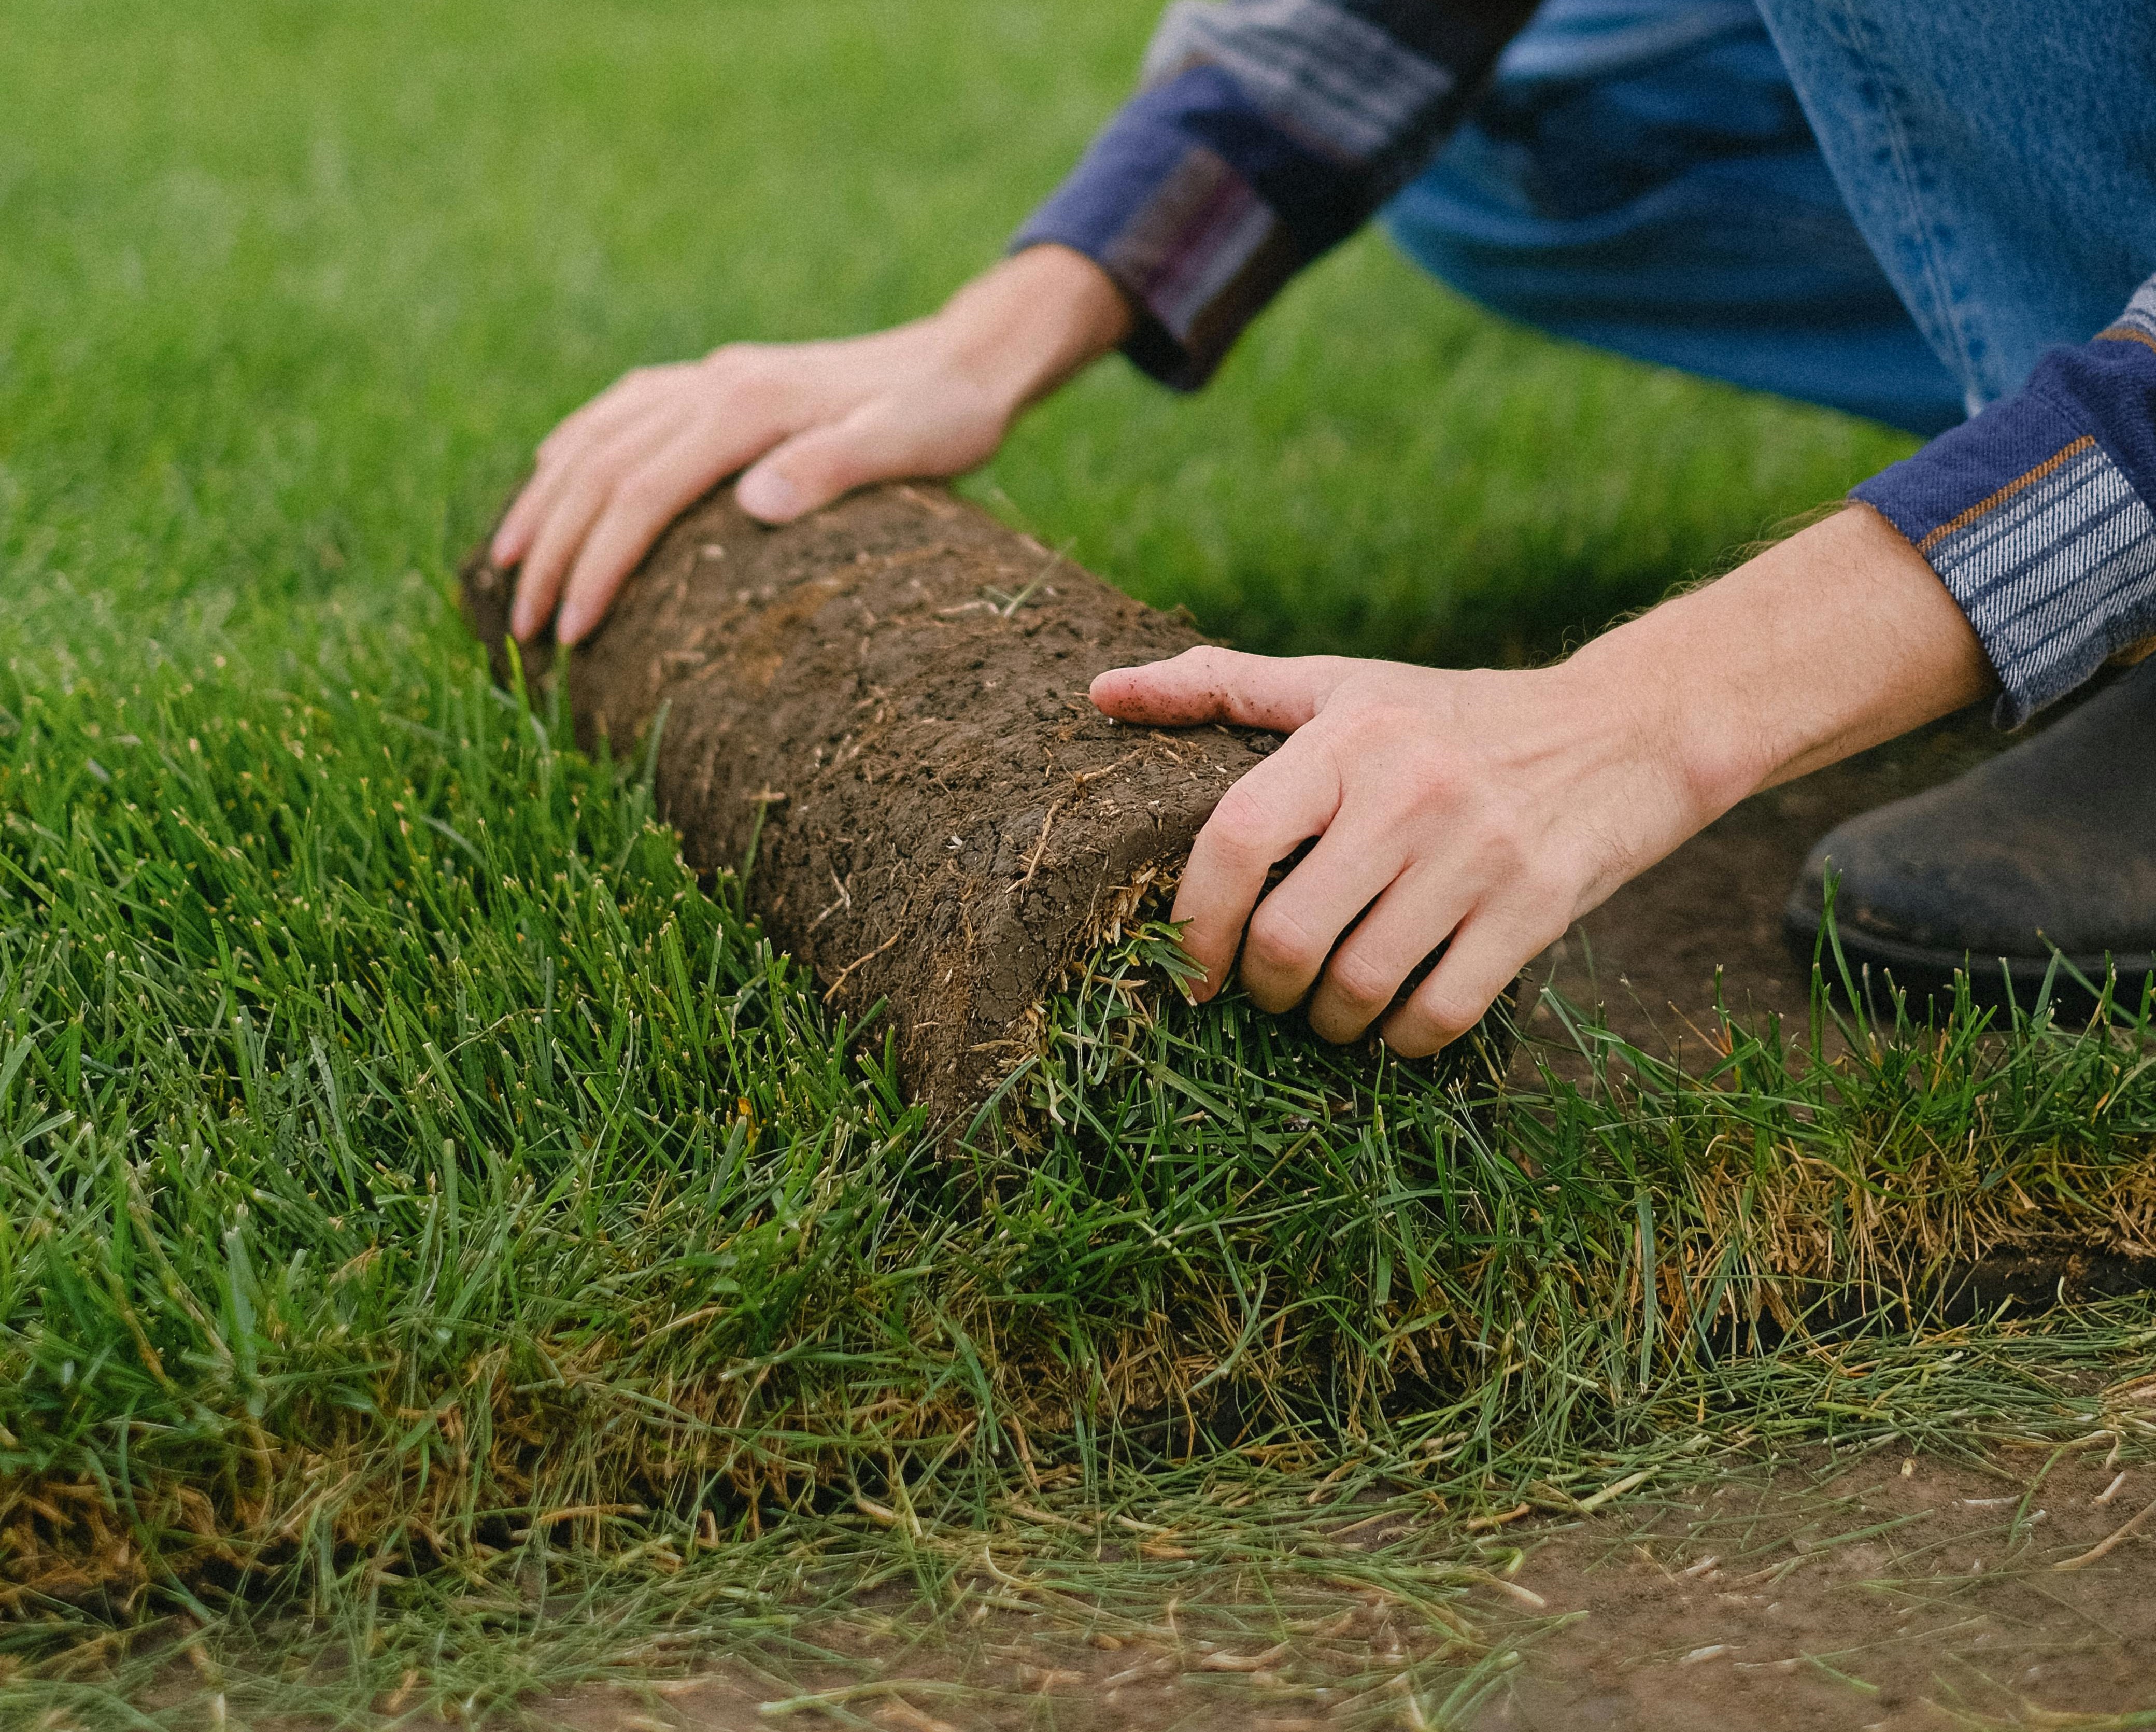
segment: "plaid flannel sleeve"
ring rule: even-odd
[[[1141,90],[1110,122],[1069,178],[1019,231],[1011,249],[1059,242],[1092,258],[1122,286],[1138,317],[1125,352],[1145,371],[1180,389],[1202,385],[1244,327],[1293,274],[1356,229],[1429,158],[1533,3],[1530,0],[1183,0],[1169,8],[1148,52]]]
[[[1852,496],[1876,508],[1925,556],[1972,624],[2000,682],[1998,721],[2015,727],[2090,677],[2108,659],[2133,660],[2156,634],[2156,277],[2138,291],[2119,320],[2086,345],[2050,351],[2018,395],[1996,403],[1854,490]]]

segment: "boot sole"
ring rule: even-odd
[[[1953,997],[1957,975],[1967,978],[1971,999],[1978,1005],[2004,1009],[2011,1000],[2025,1010],[2032,1007],[2053,959],[2050,955],[1981,958],[1970,952],[1952,953],[1844,927],[1838,929],[1841,953],[1862,991],[1866,971],[1907,991],[1913,1000]],[[2116,974],[2112,1002],[2131,1015],[2139,1007],[2143,981],[2156,972],[2156,953],[2138,953],[2122,955],[2065,956],[2064,962],[2099,988],[2108,975]],[[1821,920],[1790,912],[1784,917],[1783,929],[1790,955],[1800,966],[1809,969],[1817,949]],[[2052,1003],[2060,1008],[2087,1014],[2096,1009],[2098,994],[2085,988],[2061,967],[2052,984]],[[1830,990],[1841,995],[1830,955],[1821,960]]]

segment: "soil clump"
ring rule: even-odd
[[[859,1022],[883,1004],[904,1085],[938,1123],[963,1133],[972,1111],[1029,1051],[1029,1011],[1181,859],[1222,793],[1273,747],[1273,736],[1219,727],[1163,732],[1122,727],[1086,700],[1089,681],[1106,668],[1165,658],[1205,640],[1187,619],[1147,608],[938,488],[896,485],[867,491],[782,529],[756,524],[721,488],[677,520],[628,582],[603,626],[560,667],[580,745],[628,753],[657,726],[654,798],[696,868],[741,868],[748,904],[775,943],[812,970],[829,1001]],[[462,570],[465,611],[505,682],[511,676],[505,636],[513,582],[479,549]],[[526,664],[542,683],[557,673],[544,650]]]

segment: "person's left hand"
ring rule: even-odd
[[[1196,840],[1173,908],[1189,955],[1207,971],[1199,996],[1219,991],[1241,945],[1240,980],[1259,1007],[1282,1012],[1310,994],[1309,1021],[1324,1039],[1350,1041],[1381,1017],[1383,1038],[1403,1055],[1428,1055],[1470,1030],[1521,969],[1584,912],[1714,815],[1681,769],[1650,692],[1613,691],[1563,666],[1533,671],[1455,671],[1335,657],[1276,659],[1204,646],[1164,662],[1102,674],[1091,689],[1099,707],[1126,721],[1163,726],[1225,722],[1286,732],[1291,738],[1227,793]],[[1269,869],[1311,837],[1318,839],[1306,856],[1260,902]],[[1445,954],[1404,1004],[1385,1014],[1410,973],[1442,943]]]
[[[1209,998],[1223,985],[1241,939],[1241,979],[1260,1008],[1285,1011],[1312,990],[1311,1025],[1333,1041],[1353,1040],[1372,1024],[1404,1055],[1426,1055],[1468,1030],[1522,967],[1613,891],[1750,793],[1831,762],[1985,696],[1997,682],[1974,630],[1926,561],[1882,517],[1859,505],[1809,527],[1716,583],[1675,599],[1593,640],[1559,666],[1530,671],[1455,671],[1332,657],[1273,659],[1209,647],[1098,676],[1091,694],[1109,715],[1157,726],[1228,722],[1287,732],[1283,746],[1229,789],[1197,839],[1173,908]],[[1387,1010],[1409,973],[1443,943],[1444,957],[1399,1008]],[[1269,869],[1314,836],[1308,855],[1260,902]]]

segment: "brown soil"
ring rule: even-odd
[[[1025,1052],[1027,1012],[1099,936],[1131,911],[1137,889],[1179,860],[1223,790],[1271,748],[1270,737],[1216,727],[1163,733],[1119,727],[1086,701],[1091,677],[1108,667],[1166,657],[1204,640],[1184,620],[1146,608],[937,489],[894,486],[862,492],[800,523],[772,531],[749,521],[722,489],[676,522],[631,578],[602,630],[569,658],[569,698],[582,744],[605,735],[624,753],[664,709],[655,797],[696,867],[749,866],[750,903],[776,943],[812,969],[830,1001],[857,1019],[887,1000],[904,1082],[941,1122],[960,1117]],[[510,583],[478,551],[465,567],[465,611],[501,673]]]
[[[1817,1485],[1798,1472],[1758,1486],[1738,1483],[1555,1535],[1533,1550],[1517,1580],[1544,1594],[1552,1610],[1586,1614],[1554,1639],[1536,1645],[1517,1683],[1474,1725],[1531,1729],[1851,1729],[1851,1732],[1948,1732],[1959,1710],[2013,1724],[2046,1724],[2045,1714],[2123,1714],[2156,1706],[2156,1547],[2137,1537],[2076,1570],[2057,1567],[2089,1555],[2156,1498],[2156,1475],[2143,1468],[2118,1478],[2100,1446],[2066,1458],[2045,1476],[2040,1454],[1990,1472],[1871,1457]]]

